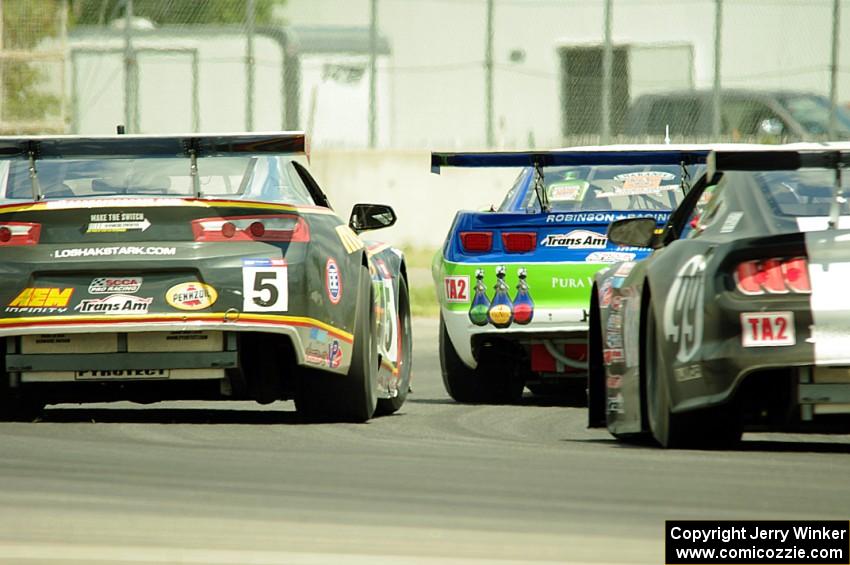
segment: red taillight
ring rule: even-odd
[[[0,224],[0,247],[17,246],[34,245],[38,243],[40,236],[41,225],[36,223],[22,222],[6,222]]]
[[[310,240],[309,226],[302,217],[294,215],[270,215],[266,216],[251,216],[208,218],[193,220],[192,227],[195,240],[205,242],[238,241],[297,242],[306,242]]]
[[[802,257],[788,259],[771,258],[771,259],[747,261],[738,265],[735,272],[736,289],[746,295],[779,294],[791,292],[798,293],[811,293],[811,287],[808,274],[808,267],[806,259]]]
[[[505,251],[517,253],[520,252],[529,252],[534,250],[536,246],[536,233],[532,232],[502,232],[502,240]]]
[[[461,243],[464,250],[470,252],[486,252],[492,250],[492,232],[461,232],[460,235]]]

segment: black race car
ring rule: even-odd
[[[0,419],[32,418],[47,403],[129,400],[144,402],[172,399],[252,399],[262,403],[294,398],[298,411],[312,419],[357,421],[398,410],[408,393],[411,355],[409,304],[402,253],[388,245],[364,243],[357,234],[395,223],[395,214],[387,205],[357,204],[347,225],[333,211],[326,196],[302,163],[305,144],[303,133],[210,135],[0,138],[0,359]]]
[[[589,351],[589,417],[591,427],[606,427],[618,438],[649,433],[663,446],[724,446],[738,441],[743,429],[789,431],[846,430],[850,411],[850,291],[850,211],[842,169],[850,163],[850,147],[715,152],[709,155],[707,171],[695,184],[663,229],[647,218],[624,219],[610,224],[607,237],[616,244],[654,247],[654,253],[644,261],[619,263],[596,275],[591,301]]]

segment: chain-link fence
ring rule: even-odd
[[[777,141],[850,137],[850,119],[845,108],[850,93],[850,42],[839,40],[850,31],[850,17],[841,0],[203,0],[2,0],[0,24],[0,128],[3,133],[110,133],[121,123],[131,132],[162,132],[307,129],[318,147],[473,148],[516,148],[641,141]]]

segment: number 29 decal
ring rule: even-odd
[[[243,285],[243,312],[269,312],[273,311],[282,312],[288,310],[288,285],[287,266],[284,259],[244,259],[242,271]]]

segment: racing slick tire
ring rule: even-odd
[[[408,288],[404,277],[399,277],[398,320],[398,327],[401,342],[399,352],[398,368],[399,372],[397,394],[391,398],[378,398],[375,414],[380,416],[393,414],[399,410],[404,403],[409,392],[412,369],[412,338],[410,305]]]
[[[740,440],[742,430],[739,413],[732,404],[680,413],[672,413],[669,386],[669,373],[661,351],[656,320],[650,304],[646,303],[644,353],[640,366],[642,384],[645,388],[647,422],[653,437],[663,448],[723,449],[733,446]]]
[[[508,362],[500,355],[481,355],[477,369],[471,369],[461,360],[450,339],[444,320],[441,315],[440,322],[439,347],[441,370],[444,386],[451,398],[460,403],[483,404],[509,404],[517,402],[521,399],[525,380],[520,376],[516,363]]]
[[[295,398],[296,411],[309,421],[362,423],[370,419],[375,412],[377,401],[376,391],[377,387],[378,357],[375,341],[376,319],[374,309],[372,284],[368,269],[365,265],[361,269],[359,289],[360,295],[357,303],[352,361],[347,376],[311,369],[303,369],[299,377]]]

